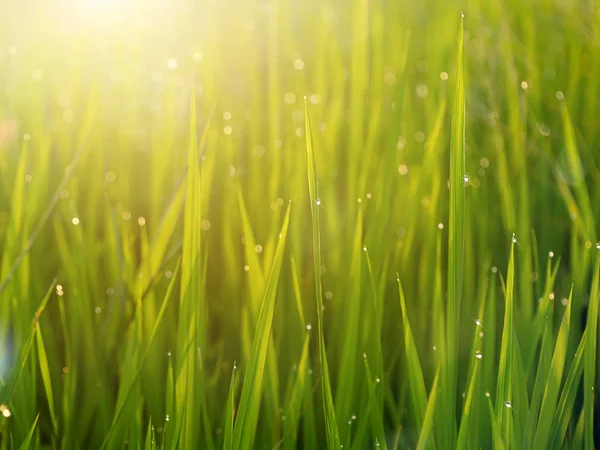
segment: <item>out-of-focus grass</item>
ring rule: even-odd
[[[3,4],[0,21],[0,448],[290,449],[337,448],[594,448],[599,288],[600,165],[597,128],[600,9],[591,2],[474,0],[462,9],[455,2],[362,0],[233,2],[43,1]]]

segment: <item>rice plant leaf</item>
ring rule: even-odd
[[[371,425],[372,433],[375,437],[376,441],[376,447],[385,450],[387,449],[387,443],[385,437],[384,425],[378,398],[376,395],[377,386],[383,381],[378,377],[374,380],[367,358],[364,358],[364,363],[367,381],[368,397],[368,408]]]
[[[110,438],[116,427],[119,422],[119,419],[127,404],[127,401],[132,394],[137,381],[141,375],[145,362],[151,351],[154,340],[162,323],[174,289],[176,279],[180,269],[181,263],[180,258],[171,279],[151,333],[145,350],[130,381],[127,385],[122,385],[123,390],[118,397],[122,400],[117,403],[111,425],[105,436],[104,441],[101,448],[105,448],[108,444]]]
[[[148,424],[147,429],[144,446],[145,450],[155,450],[156,448],[155,438],[154,431],[152,423],[152,419],[150,417]]]
[[[563,374],[567,352],[570,326],[573,287],[571,289],[566,310],[564,314],[556,341],[549,372],[546,379],[546,384],[540,409],[538,422],[534,440],[534,449],[543,450],[547,448],[552,431],[552,422],[556,413],[556,406]]]
[[[435,449],[434,439],[432,429],[434,425],[434,418],[436,411],[436,405],[439,388],[438,383],[439,383],[440,365],[438,365],[430,392],[430,393],[426,408],[422,426],[420,431],[419,438],[417,445],[416,450]]]
[[[20,450],[27,450],[31,447],[31,443],[36,427],[40,414],[38,413],[30,429],[22,443],[20,447]]]
[[[38,325],[36,329],[36,345],[38,360],[38,362],[46,396],[46,400],[48,404],[51,421],[53,427],[54,435],[58,436],[59,431],[58,426],[58,421],[55,408],[54,394],[52,384],[51,375],[51,371],[49,366],[47,354],[41,329]]]
[[[501,430],[496,418],[496,414],[492,405],[490,397],[486,393],[488,407],[492,429],[493,445],[494,450],[504,450],[505,448]]]
[[[233,449],[242,450],[253,448],[254,440],[260,407],[260,399],[262,391],[262,384],[274,312],[277,287],[279,282],[289,222],[291,205],[289,205],[283,222],[270,274],[267,282],[264,296],[257,322],[250,357],[246,371],[237,415],[234,428]]]
[[[404,333],[405,352],[409,385],[416,427],[420,430],[423,428],[423,422],[427,405],[427,397],[424,379],[415,341],[408,317],[404,292],[398,275],[397,280]]]
[[[320,369],[323,404],[326,428],[327,446],[329,450],[338,450],[340,446],[340,441],[334,406],[324,335],[323,316],[323,297],[321,275],[321,240],[319,220],[320,208],[320,202],[318,188],[316,160],[312,134],[312,130],[307,100],[305,98],[305,127],[307,151],[307,167],[310,205],[312,221],[313,258],[313,265],[316,291],[317,307]]]
[[[584,331],[567,374],[565,381],[552,422],[550,443],[552,448],[561,448],[566,435],[567,430],[573,416],[573,410],[581,377],[583,372],[584,362],[584,358],[587,336],[587,331]]]
[[[224,429],[224,433],[223,450],[231,450],[233,447],[234,416],[235,414],[235,375],[237,368],[234,361],[234,366],[232,372],[228,396],[227,398]]]
[[[514,253],[515,243],[511,242],[510,253],[507,274],[505,297],[505,301],[504,320],[500,351],[500,358],[498,370],[498,376],[496,392],[496,411],[498,424],[502,431],[503,439],[505,445],[510,446],[510,438],[513,425],[511,422],[512,416],[511,407],[507,407],[507,402],[512,402],[513,388],[514,327],[513,304],[515,270]]]
[[[465,180],[465,112],[466,106],[463,68],[464,64],[463,59],[464,17],[461,18],[458,43],[457,74],[452,113],[450,161],[450,193],[449,216],[448,261],[448,294],[446,314],[445,383],[446,407],[453,412],[456,404],[459,322],[463,285],[463,275],[465,244],[465,209],[466,205],[465,192],[466,185]],[[448,418],[448,427],[447,439],[454,443],[456,434],[456,425],[455,414]]]
[[[584,398],[584,444],[586,450],[592,450],[595,448],[594,443],[594,396],[595,398],[594,387],[596,376],[597,329],[598,323],[598,309],[600,290],[599,291],[600,277],[600,257],[598,257],[595,267],[590,295],[587,317],[586,330],[587,335],[584,359],[584,382],[583,386]]]
[[[284,426],[284,439],[289,445],[284,444],[285,448],[295,448],[300,419],[303,407],[308,374],[308,367],[310,352],[310,334],[306,334],[299,362],[294,372],[296,378],[292,378],[293,382],[286,403],[285,414],[286,420]]]

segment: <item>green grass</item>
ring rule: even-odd
[[[600,11],[594,2],[475,0],[469,2],[357,0],[246,2],[158,2],[116,1],[44,2],[36,0],[3,4],[0,25],[0,450],[19,449],[331,449],[595,449],[598,321],[600,293],[600,135],[597,124],[600,71]]]

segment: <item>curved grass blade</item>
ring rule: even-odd
[[[570,326],[571,311],[573,288],[571,288],[570,294],[568,300],[568,306],[564,314],[557,338],[549,372],[547,378],[544,394],[540,408],[539,419],[536,430],[533,448],[541,450],[548,448],[548,443],[551,436],[553,419],[556,413],[556,404],[562,379],[568,345],[568,341]]]
[[[35,430],[39,417],[39,413],[38,413],[26,437],[22,443],[20,447],[20,450],[27,450],[30,448],[32,439],[34,434]]]
[[[293,449],[297,448],[298,427],[300,420],[307,382],[307,376],[310,351],[310,334],[307,334],[303,345],[300,360],[295,371],[296,375],[291,388],[287,399],[285,411],[286,420],[284,426],[284,436],[283,449]]]
[[[438,364],[428,400],[422,427],[420,431],[419,438],[417,445],[416,450],[435,449],[434,437],[432,431],[434,418],[436,411],[436,407],[437,397],[439,389],[438,386],[440,370],[440,365]]]
[[[42,334],[41,327],[38,326],[36,330],[36,343],[38,362],[46,396],[52,425],[55,436],[58,436],[59,430],[58,425],[58,421],[55,408],[54,396],[50,371],[47,354]]]
[[[148,341],[146,349],[139,362],[137,369],[128,385],[121,388],[126,390],[120,395],[121,401],[117,404],[111,425],[105,436],[101,449],[105,448],[109,441],[110,437],[118,423],[120,417],[127,404],[127,401],[133,391],[137,381],[141,375],[145,362],[148,357],[159,328],[162,322],[170,300],[181,264],[181,258],[174,271],[166,293]]]
[[[424,379],[420,362],[414,338],[408,317],[404,293],[402,287],[399,276],[398,275],[397,280],[403,324],[405,349],[409,385],[415,420],[416,428],[420,430],[423,428],[423,421],[427,406],[427,397]]]
[[[254,440],[260,407],[263,378],[274,312],[275,302],[280,275],[288,228],[291,205],[289,204],[283,223],[273,261],[257,323],[249,361],[245,376],[234,430],[233,449],[242,450],[253,448]]]
[[[312,230],[314,261],[313,265],[316,291],[319,345],[319,352],[323,403],[327,438],[327,445],[329,450],[338,450],[340,446],[339,433],[334,408],[326,349],[324,340],[323,319],[323,304],[321,274],[321,249],[319,217],[319,200],[316,161],[313,142],[311,124],[307,101],[305,97],[305,125],[307,152],[307,167],[311,214],[312,220]]]
[[[586,344],[586,331],[584,331],[581,339],[566,377],[557,408],[554,414],[552,425],[552,435],[550,440],[551,448],[561,448],[570,422],[573,415],[573,408],[575,401],[579,384],[583,371],[583,363]]]

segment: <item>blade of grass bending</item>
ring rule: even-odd
[[[596,374],[596,358],[597,336],[599,291],[600,271],[600,255],[596,262],[589,302],[586,326],[586,334],[587,334],[584,359],[584,443],[586,450],[592,450],[595,448],[594,443],[594,430],[593,426],[594,422],[594,386]]]
[[[36,344],[39,367],[43,383],[50,414],[51,421],[55,436],[58,436],[59,431],[58,426],[58,421],[55,408],[53,388],[50,374],[51,372],[49,366],[47,354],[42,334],[41,327],[36,327]]]
[[[445,371],[445,378],[444,389],[447,396],[446,405],[451,415],[448,419],[447,445],[453,447],[456,440],[456,421],[454,413],[456,402],[457,368],[459,329],[459,320],[462,292],[465,240],[465,109],[465,94],[463,72],[463,49],[464,15],[461,20],[458,42],[457,76],[452,115],[450,161],[450,196],[449,219],[448,266],[448,289],[446,334]]]
[[[293,380],[293,384],[286,402],[286,420],[284,426],[284,436],[283,449],[293,449],[297,448],[297,441],[298,427],[302,411],[307,381],[307,376],[310,353],[310,334],[307,333],[303,346],[300,359],[295,372],[295,377]]]
[[[131,381],[125,389],[127,389],[122,398],[123,400],[117,404],[111,425],[105,436],[101,449],[105,448],[109,441],[111,435],[117,425],[119,419],[127,403],[127,400],[133,391],[133,388],[140,376],[146,360],[150,352],[152,345],[162,322],[170,300],[181,265],[181,258],[178,262],[171,279],[166,293],[147,344],[145,352],[140,360],[136,371]]]
[[[405,298],[399,276],[398,275],[397,280],[402,316],[402,320],[404,332],[405,352],[406,356],[408,377],[411,398],[414,411],[415,423],[417,429],[421,430],[423,426],[423,421],[427,405],[427,397],[424,379],[420,362],[414,338],[407,314]]]
[[[244,201],[241,185],[239,183],[237,187],[238,200],[242,222],[244,241],[244,257],[246,262],[252,270],[253,276],[249,278],[250,298],[249,318],[251,327],[255,327],[266,282],[264,273],[263,264],[255,249],[256,243],[250,219]],[[264,399],[266,404],[264,412],[271,422],[280,416],[279,377],[276,356],[277,358],[277,351],[274,338],[270,335],[269,344],[271,351],[267,352]],[[275,435],[279,436],[279,430],[275,423],[271,426]],[[270,261],[265,260],[264,264],[268,267]],[[245,358],[249,357],[249,353],[244,353]],[[277,242],[274,238],[269,240],[273,242]]]
[[[316,159],[314,150],[311,124],[307,101],[305,97],[305,125],[307,152],[307,167],[311,214],[312,220],[312,230],[314,261],[313,265],[315,280],[317,308],[320,368],[322,384],[322,392],[326,429],[327,443],[329,450],[339,450],[340,442],[333,401],[324,335],[323,324],[323,306],[321,272],[321,249],[319,219],[319,204]]]
[[[438,364],[429,397],[422,426],[420,430],[418,443],[417,444],[416,450],[435,449],[435,444],[433,441],[434,437],[432,431],[438,392],[438,385],[440,370],[440,365]]]
[[[539,419],[536,430],[533,448],[541,450],[548,448],[548,443],[551,436],[552,428],[552,422],[556,412],[556,403],[558,398],[567,352],[570,323],[573,288],[572,286],[568,300],[568,305],[563,317],[557,338],[543,397],[540,409]]]
[[[38,413],[26,437],[22,443],[20,447],[20,450],[28,450],[30,447],[33,436],[39,417],[39,413]]]
[[[280,275],[288,228],[291,204],[289,204],[281,230],[270,274],[268,279],[262,304],[258,318],[249,362],[246,371],[234,430],[233,449],[242,450],[253,448],[254,440],[260,407],[263,378],[274,312],[275,302]]]
[[[550,448],[561,448],[569,425],[572,419],[573,409],[580,381],[583,371],[583,364],[586,341],[586,332],[584,331],[567,375],[556,410],[554,414],[551,430],[552,430],[551,438],[549,441],[551,444]]]
[[[527,418],[523,444],[524,448],[532,448],[538,424],[540,409],[543,397],[544,390],[547,382],[551,361],[552,341],[551,343],[552,335],[550,321],[548,319],[545,329],[541,344],[540,352],[530,406],[530,413]]]

